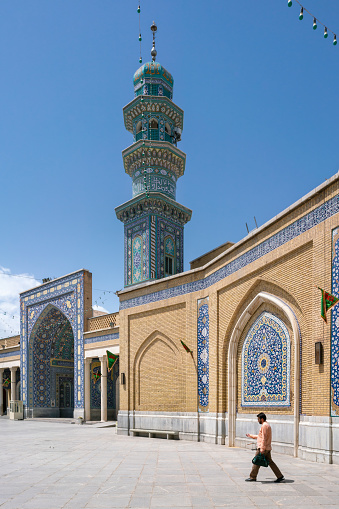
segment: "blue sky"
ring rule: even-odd
[[[132,136],[124,129],[122,109],[133,97],[133,74],[139,66],[139,54],[137,1],[127,0],[14,0],[1,3],[0,30],[0,154],[1,196],[0,285],[0,338],[17,332],[18,292],[34,286],[44,277],[58,277],[84,267],[93,273],[93,302],[110,311],[118,310],[118,300],[113,292],[123,287],[123,224],[116,219],[114,208],[132,197],[131,179],[123,171],[121,151],[132,143]],[[141,0],[142,53],[144,62],[149,60],[152,36],[149,28],[154,18],[158,26],[157,40],[158,60],[174,75],[174,102],[185,111],[183,137],[178,147],[187,154],[186,173],[177,183],[177,200],[193,210],[192,221],[185,226],[185,269],[189,269],[189,261],[227,241],[236,242],[246,235],[246,223],[254,229],[254,215],[260,226],[339,170],[338,134],[338,79],[339,45],[333,47],[331,35],[324,41],[322,25],[312,31],[313,20],[306,12],[303,21],[298,21],[299,7],[295,0],[289,9],[286,0],[268,1],[191,0],[153,1]],[[305,0],[303,5],[339,35],[339,4],[330,0]],[[20,274],[20,279],[7,274]]]

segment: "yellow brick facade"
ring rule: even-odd
[[[300,392],[300,406],[297,416],[330,417],[330,321],[326,325],[320,315],[320,302],[321,294],[317,287],[331,291],[332,230],[339,226],[339,214],[337,213],[264,255],[237,271],[203,290],[123,309],[119,312],[120,328],[120,371],[126,373],[126,384],[121,388],[120,409],[124,412],[145,412],[192,413],[197,412],[197,301],[209,296],[209,415],[227,415],[229,402],[228,386],[229,366],[229,342],[239,317],[260,292],[271,295],[288,306],[295,318],[301,333],[301,351],[296,360],[297,349],[294,344],[292,326],[281,308],[273,303],[263,302],[250,317],[241,333],[237,347],[236,372],[236,402],[237,414],[255,414],[262,410],[281,419],[292,417],[295,413],[295,391]],[[241,351],[248,330],[262,311],[270,312],[284,322],[291,339],[290,392],[291,403],[289,407],[275,408],[269,407],[241,408]],[[174,289],[191,282],[202,280],[312,211],[339,193],[338,174],[325,184],[237,244],[202,267],[197,267],[185,273],[120,292],[120,302],[150,296],[166,289]],[[318,340],[322,342],[324,350],[324,363],[316,366],[314,357],[315,344]],[[300,364],[301,390],[294,385],[294,376]],[[180,339],[184,341],[194,354],[187,354],[180,343]],[[200,419],[208,419],[200,414]]]

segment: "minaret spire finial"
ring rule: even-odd
[[[153,44],[151,52],[152,60],[154,63],[156,59],[157,52],[155,48],[155,35],[157,31],[157,27],[154,21],[152,22],[154,23],[150,27],[153,33]]]

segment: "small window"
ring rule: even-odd
[[[166,276],[173,275],[173,266],[174,266],[173,262],[173,258],[169,256],[166,255],[165,258],[165,274]]]
[[[150,130],[151,129],[158,129],[158,121],[156,119],[152,119],[149,123]]]
[[[154,84],[150,84],[149,87],[149,95],[157,96],[158,94],[158,85]]]
[[[167,237],[166,237],[164,242],[165,252],[165,276],[169,276],[174,274],[175,272],[175,265],[174,261],[175,249],[175,245],[173,239],[169,236]]]
[[[142,131],[142,122],[140,121],[138,121],[136,127],[136,133],[138,133]]]

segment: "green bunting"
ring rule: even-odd
[[[321,301],[321,316],[325,322],[326,324],[327,322],[327,311],[333,307],[335,305],[336,305],[339,300],[339,298],[338,298],[322,289],[319,286],[318,289],[322,292]]]
[[[108,371],[111,371],[113,369],[114,365],[118,359],[119,357],[119,356],[112,353],[108,351],[106,351],[107,359],[107,365]]]
[[[189,349],[189,347],[181,340],[180,340],[182,345],[186,351],[186,352],[191,353],[193,353],[193,351]]]

